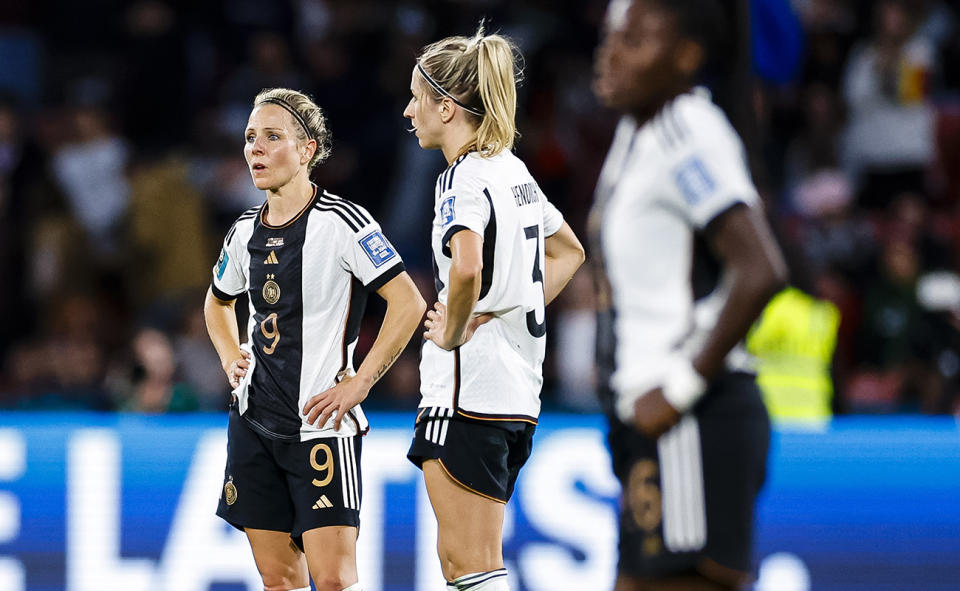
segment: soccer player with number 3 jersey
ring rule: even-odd
[[[539,412],[546,328],[543,308],[559,294],[584,260],[584,250],[558,210],[547,199],[522,162],[511,151],[516,133],[515,47],[501,35],[484,35],[482,26],[474,37],[449,37],[425,47],[412,72],[411,99],[404,111],[423,149],[440,149],[450,166],[438,177],[434,195],[435,213],[431,236],[438,301],[428,313],[420,368],[422,396],[408,458],[423,470],[427,490],[438,522],[438,548],[442,570],[449,590],[500,591],[509,589],[502,557],[502,529],[505,503],[510,499],[519,470],[529,455]]]
[[[309,591],[311,576],[317,591],[360,591],[355,557],[362,487],[360,469],[361,437],[369,429],[360,404],[399,355],[418,325],[426,306],[397,253],[368,212],[358,205],[327,193],[309,181],[310,170],[329,154],[329,136],[323,114],[310,98],[292,89],[271,89],[258,94],[246,128],[244,153],[255,186],[265,192],[266,202],[240,215],[226,236],[205,303],[206,326],[235,395],[229,416],[227,462],[218,515],[247,534],[265,589]],[[374,292],[387,301],[387,310],[378,337],[356,372],[352,358],[368,293]],[[246,292],[250,301],[246,343],[241,347],[234,308],[236,298]]]

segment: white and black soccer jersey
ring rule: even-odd
[[[615,393],[655,387],[660,382],[666,358],[678,351],[693,357],[711,330],[728,295],[720,276],[720,266],[710,254],[702,233],[712,221],[738,203],[759,208],[759,197],[748,172],[743,144],[721,110],[712,103],[705,91],[699,90],[679,96],[663,107],[657,115],[639,128],[631,117],[621,119],[599,179],[591,229],[602,253],[603,267],[610,292],[612,331],[604,331],[616,344],[599,343],[598,350],[612,352],[613,374],[609,384]],[[751,360],[741,345],[733,350],[727,358],[728,369],[751,370]]]
[[[254,353],[251,367],[237,391],[240,413],[264,435],[276,439],[303,441],[319,437],[346,436],[365,433],[369,426],[359,405],[349,412],[338,433],[333,428],[333,418],[319,428],[305,422],[302,410],[309,398],[335,385],[340,374],[353,371],[353,356],[368,292],[374,291],[405,270],[399,255],[364,208],[318,189],[311,201],[294,219],[279,228],[265,223],[265,204],[251,209],[240,216],[226,236],[220,258],[213,270],[212,293],[221,300],[230,300],[247,291],[249,298],[249,317],[246,345]]]
[[[507,150],[489,158],[483,158],[474,151],[460,157],[438,177],[435,193],[435,215],[432,232],[435,278],[439,301],[446,304],[448,295],[447,285],[451,263],[449,241],[458,231],[471,230],[483,237],[483,265],[480,295],[474,313],[494,313],[494,319],[479,328],[470,341],[452,351],[445,351],[429,341],[424,342],[421,361],[421,406],[453,409],[461,416],[477,419],[509,419],[536,422],[540,407],[541,369],[545,351],[544,293],[543,289],[544,239],[558,231],[563,223],[562,215],[546,198],[521,160]]]

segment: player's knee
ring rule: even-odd
[[[461,546],[450,546],[438,545],[438,551],[443,575],[448,581],[469,573],[490,571],[502,567],[502,558],[499,548],[481,548],[473,547],[468,550]]]
[[[351,581],[347,576],[336,573],[323,573],[313,578],[316,591],[342,591],[353,588],[351,586],[356,584],[355,576]]]
[[[298,564],[286,564],[280,561],[276,561],[260,565],[260,573],[264,587],[264,591],[288,591],[294,589],[299,589],[308,584],[303,575]]]

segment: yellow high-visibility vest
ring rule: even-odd
[[[770,301],[746,338],[747,350],[757,358],[757,381],[772,419],[776,421],[815,421],[828,419],[832,416],[831,403],[833,395],[831,365],[836,346],[841,313],[833,303],[810,296],[797,288],[787,287]]]

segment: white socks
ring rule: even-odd
[[[447,584],[448,590],[463,591],[510,591],[507,581],[507,571],[504,567],[498,570],[464,575]]]

